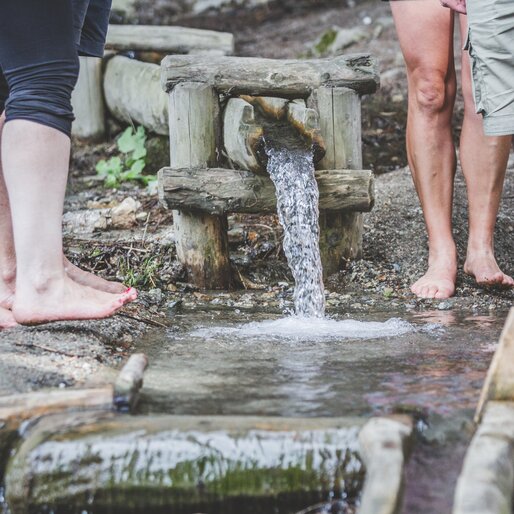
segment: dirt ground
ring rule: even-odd
[[[61,323],[39,328],[22,328],[0,334],[0,395],[48,386],[66,387],[78,384],[112,379],[114,371],[137,344],[137,339],[148,327],[163,326],[171,322],[165,316],[179,305],[186,309],[234,308],[279,311],[290,304],[292,287],[280,243],[281,231],[274,217],[231,217],[230,237],[233,262],[239,282],[239,291],[223,294],[195,291],[175,258],[170,213],[159,206],[156,196],[130,184],[112,192],[93,179],[95,162],[115,151],[112,142],[92,146],[75,142],[69,191],[66,203],[67,213],[112,207],[128,197],[138,200],[137,219],[127,228],[79,232],[65,224],[67,254],[74,262],[107,278],[124,281],[141,289],[141,299],[123,315],[109,321],[84,323]],[[409,292],[409,285],[425,270],[427,255],[426,238],[422,216],[406,164],[404,141],[407,96],[404,67],[387,2],[372,1],[333,7],[333,2],[321,3],[320,7],[302,7],[239,13],[234,16],[206,16],[182,19],[182,24],[232,30],[235,34],[238,55],[288,58],[304,56],[312,50],[315,40],[333,25],[362,28],[368,36],[344,52],[370,52],[380,60],[382,88],[375,96],[363,99],[363,136],[365,165],[377,172],[375,210],[365,217],[364,259],[350,264],[327,282],[329,312],[360,312],[459,309],[475,313],[507,310],[513,303],[514,291],[482,290],[460,272],[456,297],[446,301],[418,300]],[[498,219],[496,242],[499,261],[505,270],[514,272],[514,157],[509,166],[503,203]],[[455,232],[461,259],[465,256],[467,226],[465,186],[459,171],[456,187]],[[174,15],[158,11],[147,1],[141,1],[136,21],[165,23],[176,19]],[[455,137],[462,117],[462,100],[459,96],[456,108]],[[118,125],[112,123],[113,134]]]

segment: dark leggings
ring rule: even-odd
[[[102,56],[111,0],[0,0],[0,113],[5,109],[6,120],[29,120],[58,130],[69,136],[74,115],[71,105],[71,95],[77,80],[79,69],[78,55]]]

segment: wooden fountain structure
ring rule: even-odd
[[[316,176],[320,192],[320,245],[325,273],[329,274],[341,269],[343,260],[361,257],[363,228],[362,213],[372,210],[374,200],[372,171],[362,169],[361,128],[361,95],[376,92],[379,80],[376,62],[370,55],[357,55],[315,60],[279,60],[202,55],[166,56],[161,66],[163,88],[169,95],[170,165],[159,172],[160,200],[174,211],[174,226],[178,258],[187,269],[194,284],[202,289],[228,289],[232,284],[229,256],[227,213],[263,213],[276,211],[276,199],[273,185],[259,156],[258,147],[262,137],[262,129],[255,115],[257,109],[272,118],[286,120],[303,135],[310,137],[318,152]]]

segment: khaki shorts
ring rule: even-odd
[[[465,48],[469,51],[471,60],[474,92],[477,112],[483,114],[485,134],[489,136],[514,134],[514,0],[467,0],[467,4],[469,28],[468,41]]]

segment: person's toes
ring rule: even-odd
[[[481,275],[478,275],[476,279],[478,284],[483,285],[490,285],[501,284],[503,281],[503,273],[499,272],[495,272],[497,273],[485,273]]]
[[[509,287],[513,287],[514,285],[514,280],[511,276],[507,275],[504,275],[503,280],[503,285]]]
[[[437,285],[433,285],[429,287],[428,286],[427,297],[428,298],[435,298],[435,296],[438,290],[438,286]]]
[[[5,329],[13,328],[17,326],[18,325],[11,311],[3,308],[0,308],[0,330]]]
[[[440,286],[434,296],[434,298],[439,299],[447,299],[453,294],[452,290],[443,286]]]

